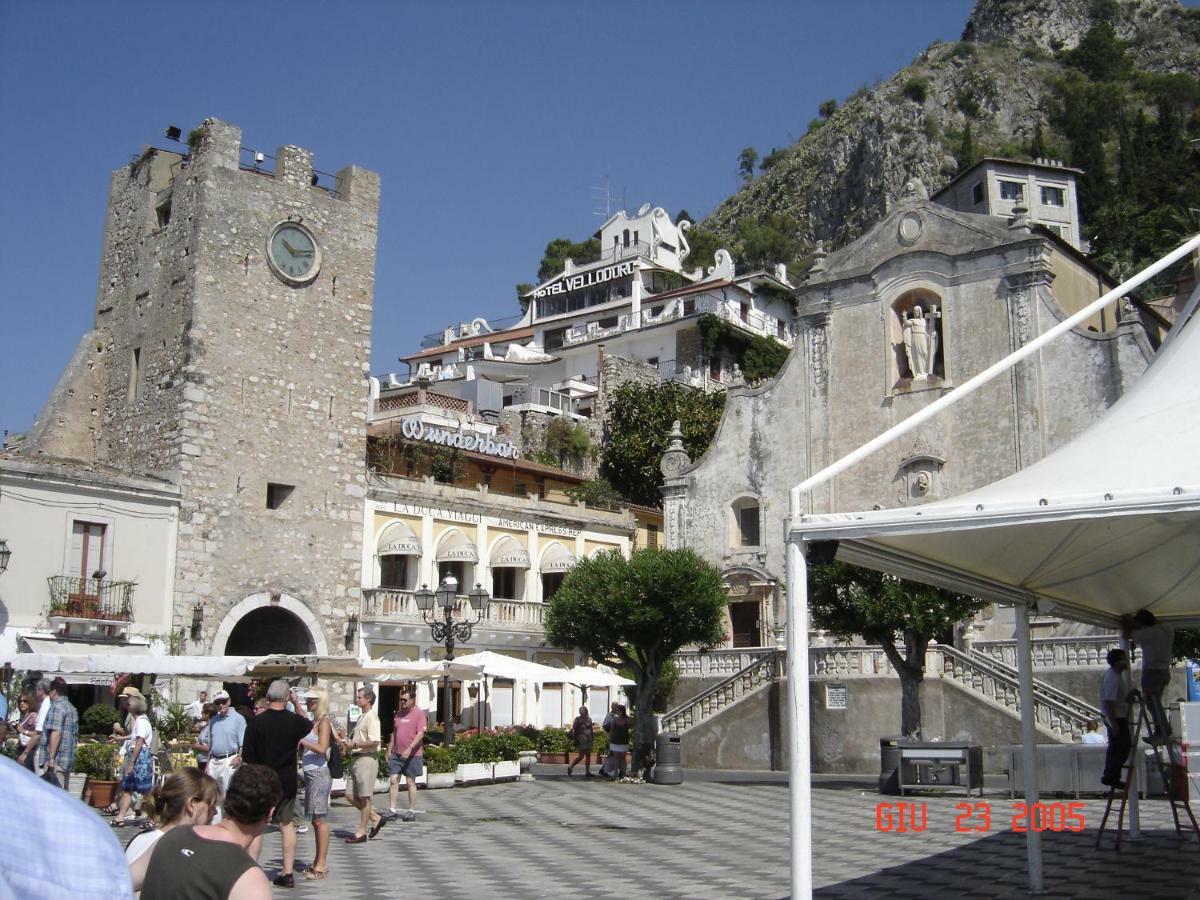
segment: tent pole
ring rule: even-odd
[[[791,897],[803,900],[812,897],[811,793],[807,569],[803,542],[789,538],[787,544],[787,632],[788,742],[790,809],[790,863]]]
[[[1033,693],[1031,642],[1028,605],[1022,604],[1016,607],[1016,628],[1023,757],[1024,792],[1027,809],[1032,811],[1038,801],[1036,739],[1035,727],[1036,717]],[[1031,826],[1026,833],[1028,877],[1030,894],[1041,894],[1043,889],[1041,834]]]

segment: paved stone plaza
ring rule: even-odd
[[[299,883],[294,893],[344,898],[421,897],[469,898],[490,897],[783,897],[788,895],[787,786],[778,776],[687,771],[682,786],[624,785],[565,777],[562,766],[542,768],[537,782],[420,792],[421,813],[414,823],[390,822],[376,841],[353,847],[343,842],[356,820],[343,800],[334,801],[329,880]],[[876,827],[876,804],[900,799],[879,797],[864,781],[821,781],[813,789],[815,878],[819,897],[1025,897],[1025,836],[1011,831],[1012,803],[1003,792],[986,795],[992,816],[990,833],[955,833],[956,804],[967,799],[959,795],[905,798],[928,804],[925,833],[880,833]],[[1175,838],[1167,805],[1159,800],[1143,803],[1143,838],[1116,851],[1093,849],[1103,801],[1085,800],[1085,832],[1043,834],[1047,898],[1100,897],[1200,898],[1200,841]],[[262,862],[272,877],[279,867],[279,836],[269,833]],[[312,858],[312,832],[300,836],[300,861]],[[376,795],[376,806],[386,806],[386,795]]]

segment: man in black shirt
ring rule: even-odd
[[[283,845],[283,870],[273,883],[283,887],[294,887],[293,869],[297,840],[294,818],[294,807],[298,789],[296,759],[299,742],[311,732],[312,724],[307,718],[287,710],[286,706],[291,689],[285,680],[274,680],[268,688],[266,696],[269,708],[248,721],[243,741],[242,762],[265,765],[274,770],[279,777],[282,788],[282,798],[275,808],[271,822],[279,826]],[[249,852],[256,860],[260,854],[262,841],[259,835]]]

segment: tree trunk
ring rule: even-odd
[[[898,670],[901,683],[902,693],[902,705],[901,734],[906,737],[919,737],[922,726],[922,715],[920,693],[923,680],[923,674],[914,674],[909,666]]]
[[[925,656],[928,644],[928,638],[907,630],[904,634],[905,654],[902,658],[893,638],[880,638],[881,645],[900,678],[902,691],[901,718],[901,732],[904,737],[919,737],[922,729],[922,714],[920,698],[920,691],[923,680]]]
[[[633,774],[639,773],[648,780],[654,757],[655,740],[658,732],[657,721],[653,708],[653,698],[657,685],[658,675],[647,672],[637,686],[635,705],[636,713],[632,764],[630,770]]]

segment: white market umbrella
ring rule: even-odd
[[[454,659],[454,664],[467,665],[478,668],[477,674],[469,677],[476,677],[480,674],[491,677],[547,683],[567,683],[569,670],[557,668],[489,651],[482,651]]]
[[[620,687],[636,685],[636,681],[620,675],[608,668],[592,667],[577,665],[565,673],[565,682],[583,687]]]

